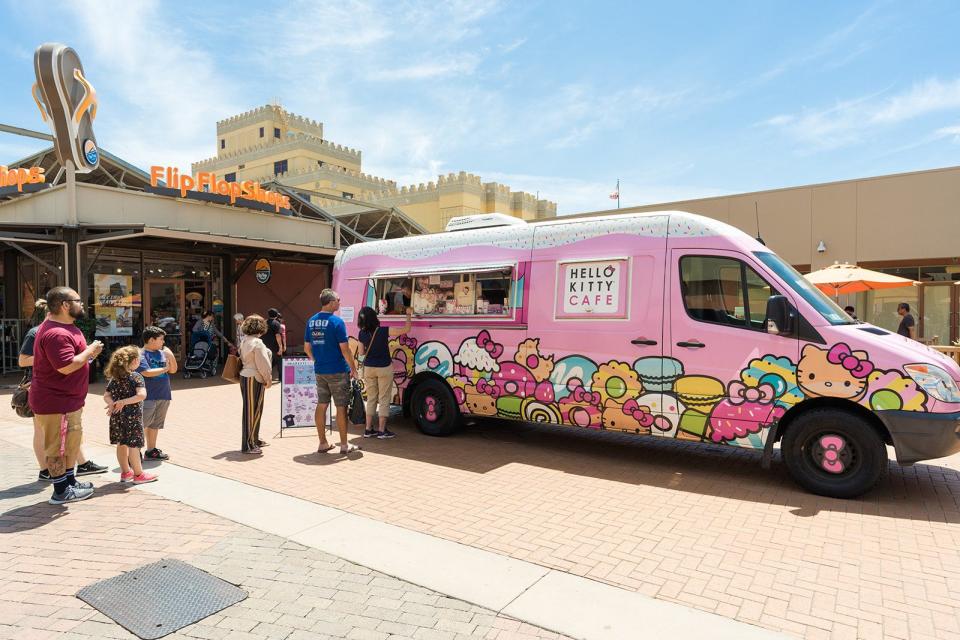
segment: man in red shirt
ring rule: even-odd
[[[82,436],[81,415],[88,389],[89,361],[102,351],[102,344],[97,340],[88,346],[81,330],[75,326],[75,321],[84,315],[83,304],[77,293],[69,287],[55,287],[47,293],[48,317],[39,327],[34,344],[34,365],[29,402],[38,429],[42,430],[48,471],[54,484],[54,492],[49,502],[53,504],[63,504],[89,498],[93,492],[92,483],[78,482],[74,476],[74,467],[79,451]]]

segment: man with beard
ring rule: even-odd
[[[35,338],[33,378],[29,396],[29,402],[37,428],[42,430],[48,471],[54,486],[53,496],[48,500],[52,504],[64,504],[89,498],[93,492],[93,483],[77,481],[73,475],[82,437],[81,415],[88,389],[89,361],[99,355],[103,347],[99,340],[88,346],[81,330],[75,326],[75,321],[84,315],[83,304],[77,293],[69,287],[55,287],[47,293],[48,317],[40,326]]]

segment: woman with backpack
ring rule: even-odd
[[[389,350],[389,337],[403,335],[411,330],[412,307],[406,306],[406,321],[404,327],[381,328],[376,310],[366,305],[358,312],[359,342],[358,359],[362,360],[363,378],[367,397],[366,408],[366,422],[364,437],[376,437],[380,439],[387,439],[395,437],[394,433],[385,428],[392,398],[393,384],[394,380],[392,359]],[[378,429],[374,429],[372,425],[373,414],[376,409],[378,417]]]

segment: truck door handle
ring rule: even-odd
[[[657,341],[643,338],[638,338],[630,341],[635,345],[643,345],[650,346],[657,345]]]
[[[702,348],[707,345],[695,340],[690,341],[682,341],[675,344],[680,347],[691,348]]]

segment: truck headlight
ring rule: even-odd
[[[943,402],[956,403],[960,402],[960,389],[955,381],[943,368],[929,364],[910,364],[904,366],[905,371],[917,384],[923,390],[930,396]]]

